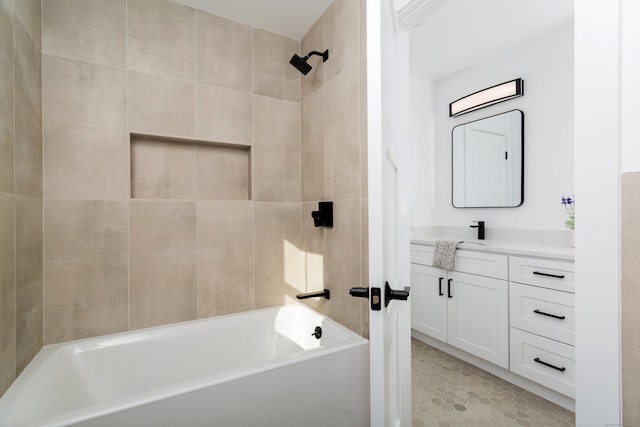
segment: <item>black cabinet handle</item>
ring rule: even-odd
[[[442,282],[444,278],[442,277],[440,277],[439,280],[439,296],[443,296],[444,295],[442,291]]]
[[[560,316],[547,313],[541,311],[537,309],[532,311],[534,312],[534,313],[550,317],[557,319],[563,320],[567,317],[563,316]]]
[[[451,285],[452,279],[448,279],[447,281],[448,291],[448,298],[452,298],[453,297],[451,293]]]
[[[557,275],[546,273],[535,271],[534,270],[533,274],[547,277],[557,278],[562,279],[566,277],[563,275]]]
[[[567,369],[564,367],[558,367],[549,363],[543,361],[539,358],[535,358],[534,361],[538,363],[546,366],[559,371],[562,372],[563,372]]]

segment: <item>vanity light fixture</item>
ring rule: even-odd
[[[450,117],[454,117],[507,100],[518,97],[523,95],[523,80],[520,78],[499,84],[482,90],[466,96],[455,101],[449,104],[449,109]]]

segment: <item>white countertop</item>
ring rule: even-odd
[[[436,240],[446,240],[450,239],[465,240],[457,245],[457,249],[469,250],[481,252],[496,253],[508,255],[529,256],[549,258],[574,261],[575,257],[575,249],[571,247],[555,246],[492,240],[480,240],[458,239],[453,237],[441,236],[426,238],[412,239],[410,244],[415,244],[429,246],[435,246]]]

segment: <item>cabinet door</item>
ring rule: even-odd
[[[447,338],[447,276],[445,271],[431,267],[421,265],[411,264],[411,304],[412,328],[427,335],[440,340],[446,342]]]
[[[453,280],[451,286],[451,298],[448,298],[448,343],[470,353],[508,369],[509,358],[508,293],[508,281],[455,272],[449,275]]]

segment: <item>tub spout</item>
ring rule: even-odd
[[[327,299],[330,299],[330,291],[327,289],[322,290],[324,291],[313,292],[302,294],[300,294],[296,295],[297,299],[305,299],[317,297],[323,297]]]

